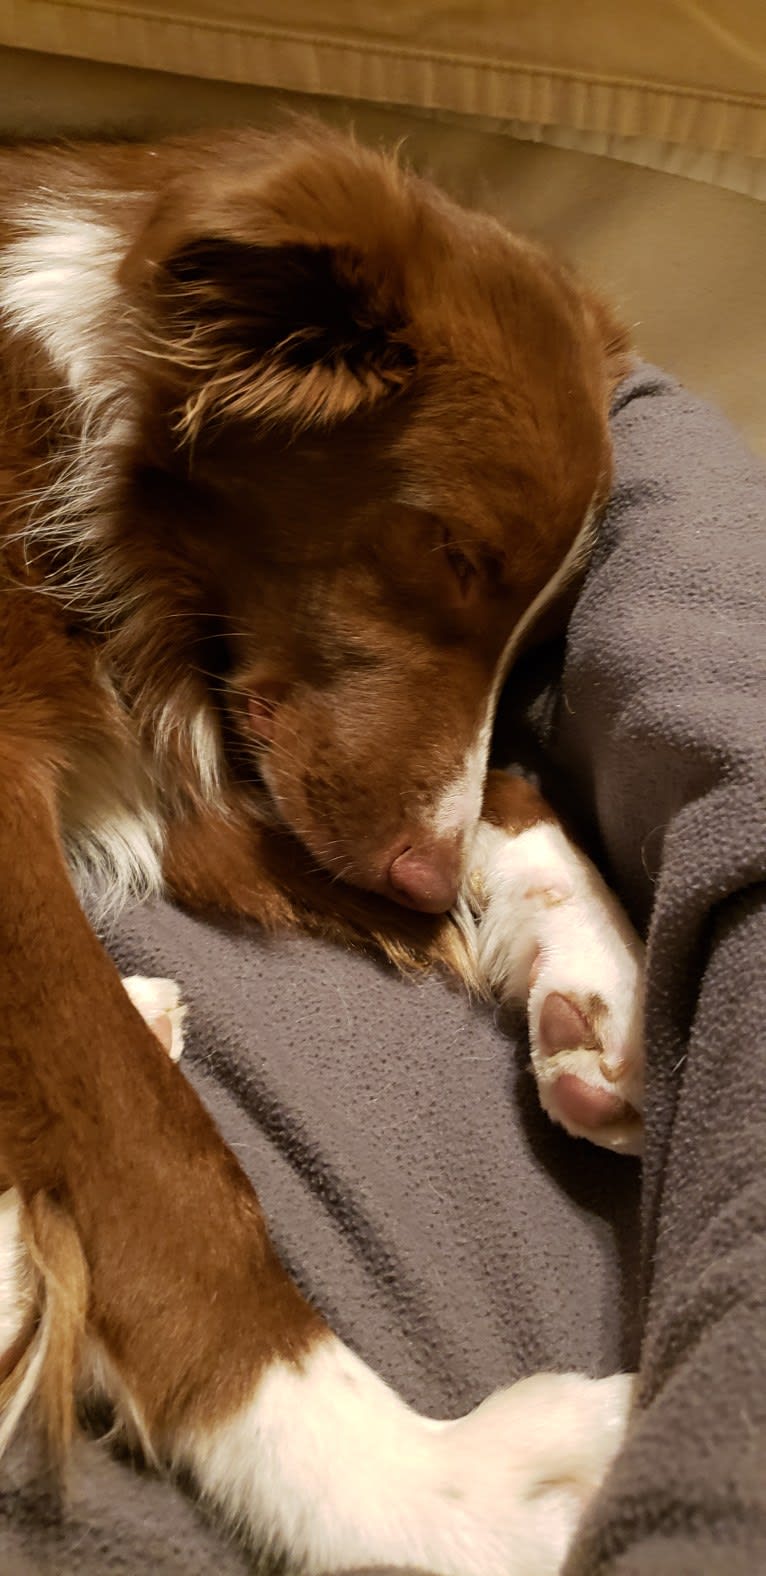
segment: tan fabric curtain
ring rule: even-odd
[[[16,47],[313,94],[326,94],[624,137],[644,137],[710,152],[766,157],[766,0],[557,0],[391,0],[374,4],[362,0],[1,0],[0,43]]]

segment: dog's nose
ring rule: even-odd
[[[457,898],[461,867],[461,845],[459,839],[451,839],[447,842],[407,847],[395,857],[389,868],[388,877],[393,895],[398,901],[425,912],[442,913],[453,907]]]

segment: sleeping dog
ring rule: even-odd
[[[480,1576],[558,1571],[583,1505],[600,1481],[624,1430],[630,1383],[542,1375],[491,1399],[465,1420],[441,1425],[415,1415],[333,1336],[280,1267],[251,1187],[141,1014],[170,1037],[177,999],[169,986],[123,988],[76,896],[85,882],[107,910],[129,894],[167,891],[181,902],[378,947],[404,969],[437,964],[500,1001],[525,1003],[533,1069],[544,1109],[571,1133],[631,1153],[641,1140],[641,947],[619,905],[529,782],[487,770],[494,711],[506,672],[541,617],[554,617],[581,574],[610,485],[609,398],[630,363],[624,334],[604,304],[540,249],[455,204],[391,158],[315,128],[277,138],[239,132],[144,146],[28,146],[0,153],[0,377],[2,381],[0,617],[1,944],[0,1165],[7,1188],[0,1215],[1,1444],[35,1394],[54,1456],[66,1453],[78,1391],[100,1388],[151,1459],[183,1470],[253,1544],[311,1572],[385,1562]]]

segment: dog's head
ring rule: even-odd
[[[454,901],[464,847],[480,811],[492,720],[499,686],[519,624],[559,581],[610,486],[609,391],[624,368],[624,339],[606,309],[546,254],[482,216],[464,211],[391,159],[325,133],[276,144],[235,137],[166,192],[124,267],[124,279],[148,325],[146,450],[181,491],[186,572],[204,585],[205,606],[221,614],[228,652],[220,677],[229,727],[252,754],[276,812],[331,874],[422,909],[441,911]]]

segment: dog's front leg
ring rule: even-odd
[[[253,1191],[193,1091],[140,1019],[75,900],[59,844],[49,783],[6,751],[0,843],[0,991],[5,1009],[0,1026],[0,1165],[18,1192],[46,1295],[31,1372],[46,1397],[46,1364],[60,1362],[63,1347],[92,1366],[158,1460],[188,1470],[205,1499],[234,1522],[254,1548],[282,1553],[289,1569],[316,1572],[375,1563],[417,1566],[456,1576],[550,1576],[559,1569],[583,1505],[598,1485],[624,1434],[630,1382],[544,1375],[496,1396],[465,1419],[440,1425],[418,1416],[336,1338],[291,1282],[275,1256]],[[75,1308],[81,1311],[83,1330],[63,1329]]]
[[[482,816],[470,855],[465,890],[465,928],[475,952],[481,980],[502,1003],[522,1003],[527,1010],[532,1066],[543,1108],[571,1133],[624,1153],[637,1153],[641,1148],[643,1075],[643,946],[621,907],[593,865],[568,836],[536,789],[519,776],[490,772]]]

